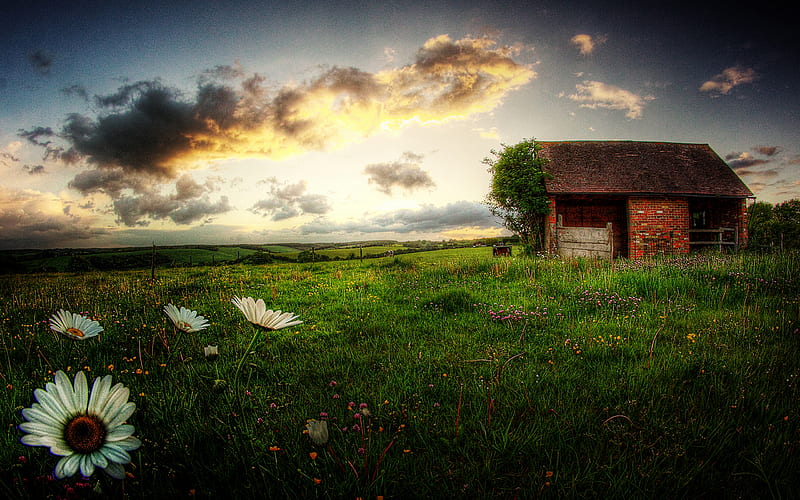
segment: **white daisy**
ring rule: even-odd
[[[98,322],[76,313],[71,313],[63,309],[61,309],[50,318],[50,328],[55,331],[63,334],[70,338],[78,340],[85,340],[98,335],[103,329]]]
[[[318,421],[312,419],[307,422],[306,426],[309,436],[316,445],[323,445],[327,444],[329,437],[327,422],[326,420]]]
[[[234,296],[232,303],[243,312],[248,321],[255,324],[271,330],[276,330],[294,325],[301,324],[302,320],[297,320],[298,316],[288,312],[267,310],[264,301],[261,299],[255,300],[250,297],[239,298]]]
[[[217,358],[219,355],[218,346],[214,345],[208,345],[203,348],[204,356],[208,359],[212,360]]]
[[[178,308],[170,303],[164,307],[164,311],[171,320],[177,329],[187,333],[191,333],[199,331],[208,327],[209,325],[208,321],[202,316],[198,316],[197,312],[183,307]]]
[[[28,433],[21,438],[22,444],[49,447],[51,453],[62,457],[55,466],[55,476],[59,479],[72,476],[79,470],[83,476],[91,476],[96,468],[103,468],[112,478],[121,479],[125,477],[124,465],[132,461],[128,452],[140,448],[141,442],[132,435],[135,430],[132,425],[124,423],[135,411],[135,403],[128,401],[129,391],[121,382],[111,387],[111,375],[95,379],[89,394],[85,373],[81,371],[76,374],[73,386],[64,371],[57,371],[54,382],[47,383],[44,390],[36,389],[33,394],[38,402],[21,412],[26,421],[19,425],[19,430]]]

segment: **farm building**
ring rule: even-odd
[[[539,142],[542,147],[539,156],[548,160],[543,168],[551,177],[545,181],[551,208],[545,230],[546,243],[549,250],[566,256],[617,257],[637,258],[662,254],[678,254],[711,245],[721,248],[734,248],[747,242],[747,199],[754,195],[730,167],[706,144],[616,141]]]

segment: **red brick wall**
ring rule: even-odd
[[[690,219],[687,198],[651,197],[629,197],[628,202],[628,222],[629,226],[628,251],[629,258],[633,259],[660,254],[676,254],[689,252],[689,229]]]

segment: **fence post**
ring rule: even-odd
[[[151,281],[155,281],[155,277],[156,255],[156,246],[154,242],[153,243],[151,259]]]

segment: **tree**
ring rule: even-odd
[[[775,227],[776,233],[782,235],[784,248],[800,248],[800,199],[792,199],[774,206],[773,212],[776,220]]]
[[[748,210],[748,229],[749,245],[755,248],[772,246],[781,248],[800,248],[800,199],[794,199],[774,205],[764,202],[755,202]]]
[[[518,235],[524,247],[529,251],[541,250],[544,246],[544,235],[545,221],[550,209],[544,181],[549,175],[542,169],[547,160],[537,155],[542,146],[532,139],[527,139],[513,146],[504,145],[501,151],[491,150],[492,157],[484,158],[483,163],[489,166],[488,170],[492,175],[491,189],[484,202],[489,208],[492,214],[502,219],[504,227]]]

